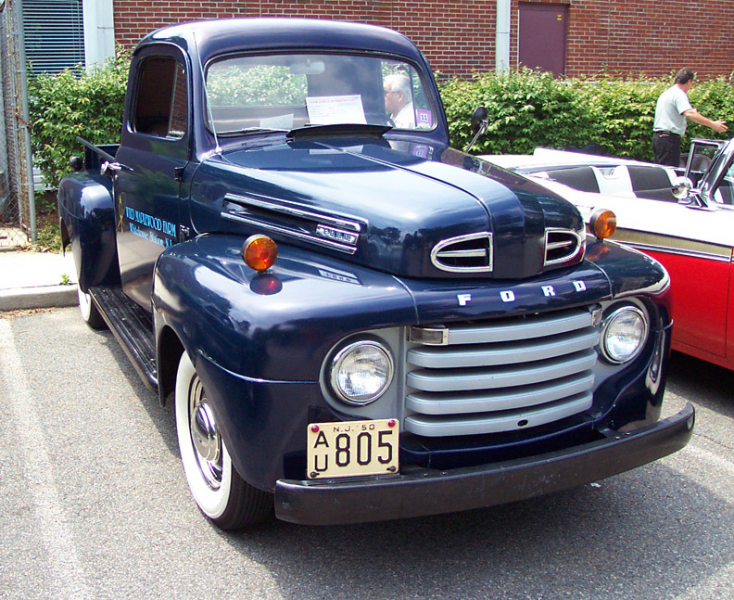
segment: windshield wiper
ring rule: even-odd
[[[364,124],[352,123],[350,124],[340,124],[314,125],[296,128],[287,133],[286,137],[297,141],[307,139],[312,139],[322,137],[381,137],[393,128],[388,125]]]
[[[248,127],[237,130],[221,132],[217,132],[217,136],[225,137],[241,135],[250,135],[260,133],[285,133],[289,131],[288,129],[280,128],[252,127]]]

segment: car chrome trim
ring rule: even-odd
[[[509,319],[498,322],[466,322],[445,324],[446,345],[409,341],[404,355],[406,396],[403,431],[429,437],[444,437],[495,433],[535,427],[583,412],[591,406],[598,357],[596,348],[600,340],[599,328],[594,325],[598,304],[587,307]]]
[[[227,220],[249,224],[274,232],[289,236],[306,241],[349,254],[353,254],[357,251],[356,247],[350,246],[311,235],[299,232],[289,228],[272,225],[255,218],[250,218],[226,212],[222,212],[221,217]]]
[[[459,236],[441,241],[431,250],[431,262],[437,268],[443,271],[454,273],[489,273],[493,271],[493,237],[491,232],[482,232],[478,233]],[[481,266],[459,266],[445,263],[446,260],[463,260],[481,259],[486,263]],[[450,249],[451,247],[465,244],[473,241],[481,243],[486,240],[486,245],[467,248]]]
[[[624,229],[617,229],[612,240],[643,251],[651,251],[674,254],[721,262],[732,262],[732,247],[712,243],[680,238],[661,234]]]
[[[407,334],[407,340],[410,342],[418,343],[430,346],[444,346],[449,344],[449,330],[444,327],[409,327]]]
[[[313,221],[327,223],[333,226],[356,232],[360,232],[363,226],[356,220],[345,218],[340,218],[325,214],[313,211],[285,205],[273,198],[263,197],[257,198],[253,196],[243,196],[227,193],[224,197],[225,202],[230,201],[243,206],[248,205],[274,212],[281,213],[290,216],[299,217]]]
[[[573,230],[560,228],[547,228],[545,234],[545,243],[544,266],[551,266],[565,264],[573,261],[584,255],[585,249],[585,240],[584,236]],[[561,251],[567,248],[571,249],[561,257],[549,259],[550,254],[555,251]],[[552,236],[567,236],[566,239],[561,239],[557,241],[552,241]]]
[[[356,220],[316,212],[282,204],[265,197],[244,196],[233,194],[225,194],[224,199],[225,208],[228,203],[242,209],[253,208],[279,214],[287,217],[299,219],[309,224],[314,229],[310,232],[283,225],[272,224],[254,214],[238,213],[226,209],[221,212],[221,217],[227,220],[255,225],[267,230],[310,242],[345,253],[354,254],[364,225]]]

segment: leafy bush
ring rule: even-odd
[[[700,83],[696,82],[689,93],[692,105],[702,114],[713,120],[723,120],[728,121],[729,131],[719,135],[706,126],[695,124],[689,121],[686,137],[690,139],[696,138],[719,139],[729,139],[732,135],[734,128],[734,73],[726,77],[720,77]]]
[[[547,74],[524,69],[503,74],[491,73],[476,75],[471,81],[452,79],[442,84],[440,89],[449,120],[452,145],[462,149],[471,138],[470,117],[476,106],[484,105],[488,109],[490,126],[471,151],[476,154],[529,153],[536,147],[564,148],[568,146],[582,146],[593,142],[598,143],[605,154],[651,161],[653,157],[651,140],[656,102],[659,95],[672,84],[672,77],[652,79],[643,77],[623,79],[600,76],[586,79],[554,78]],[[696,83],[689,94],[692,105],[709,118],[726,120],[727,115],[734,115],[734,93],[732,87],[734,75]],[[731,133],[716,134],[712,129],[690,122],[682,145],[685,152],[691,138],[729,138]]]
[[[561,148],[571,145],[581,146],[595,140],[597,136],[597,126],[592,114],[579,96],[577,88],[571,80],[553,78],[551,74],[523,69],[500,74],[490,73],[476,75],[471,81],[452,79],[441,86],[442,96],[448,115],[452,145],[464,148],[471,138],[469,118],[475,107],[482,105],[488,110],[489,124],[486,134],[474,145],[473,152],[479,154],[528,153],[538,146]]]
[[[604,154],[653,161],[652,134],[657,98],[670,85],[669,81],[642,78],[625,80],[604,78],[576,81],[576,88],[581,99],[597,124],[597,136],[593,141],[599,143]]]
[[[29,81],[29,107],[31,118],[31,136],[34,159],[48,185],[55,187],[63,176],[70,171],[68,163],[71,156],[81,154],[84,148],[74,139],[79,136],[98,144],[119,142],[130,58],[128,52],[118,49],[116,57],[94,71],[77,74],[70,69],[53,76],[42,74]]]

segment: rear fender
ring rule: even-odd
[[[114,205],[111,192],[112,182],[107,178],[88,171],[73,174],[64,178],[59,187],[57,200],[63,247],[70,247],[75,261],[79,286],[85,292],[94,285],[113,284],[120,282],[115,233],[115,218]]]

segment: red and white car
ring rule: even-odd
[[[685,170],[629,160],[542,149],[525,156],[487,156],[481,157],[498,165],[529,176],[573,202],[588,219],[599,208],[611,209],[617,216],[617,229],[611,239],[644,252],[664,264],[671,278],[674,302],[673,348],[685,353],[730,369],[734,369],[734,279],[732,267],[734,243],[734,141],[694,140]]]

